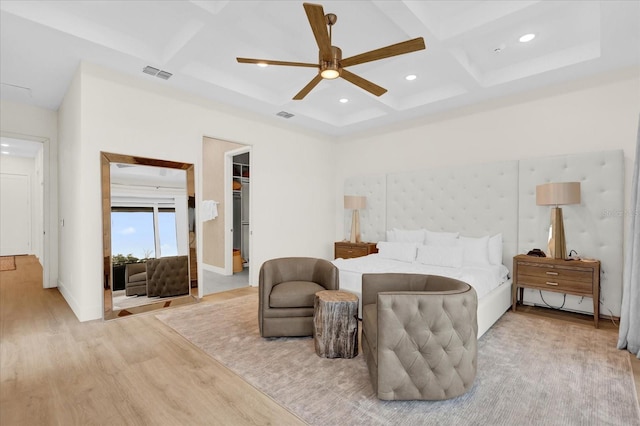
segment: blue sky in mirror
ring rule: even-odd
[[[140,259],[156,257],[154,237],[153,212],[112,212],[111,216],[112,228],[112,254],[132,255]],[[177,243],[175,217],[175,212],[160,212],[158,219],[159,234],[161,245],[161,251],[160,256],[164,257],[177,255]]]

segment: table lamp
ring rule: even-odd
[[[366,207],[366,196],[362,196],[344,195],[344,209],[353,209],[352,218],[350,241],[352,243],[357,243],[361,242],[359,219],[359,209],[362,209]]]
[[[564,230],[562,210],[560,205],[578,204],[581,202],[580,189],[580,182],[558,182],[536,185],[536,205],[550,205],[554,206],[551,210],[551,219],[548,244],[549,256],[556,259],[566,259],[566,243]]]

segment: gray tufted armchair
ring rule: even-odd
[[[362,278],[363,315],[362,328],[362,346],[373,387],[380,400],[442,400],[456,397],[470,390],[476,375],[477,351],[477,294],[471,286],[461,281],[450,278],[432,275],[404,274],[364,274]]]
[[[315,258],[297,257],[271,259],[262,264],[259,275],[259,307],[258,318],[261,337],[306,336],[313,336],[313,318],[315,293],[324,290],[338,290],[339,286],[337,267],[327,260]]]
[[[188,294],[190,290],[188,255],[178,256],[163,257],[156,259],[149,259],[146,261],[147,283],[147,295],[150,297],[158,296],[159,297],[168,297]]]

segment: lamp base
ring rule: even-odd
[[[563,221],[562,209],[559,207],[555,207],[551,209],[551,223],[549,231],[549,239],[548,243],[549,257],[557,259],[566,259],[566,244]]]
[[[352,213],[352,222],[350,240],[351,243],[360,243],[361,241],[360,230],[359,217],[359,213],[357,209],[354,209]]]

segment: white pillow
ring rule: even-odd
[[[447,267],[460,268],[463,264],[463,250],[462,246],[444,246],[422,245],[417,248],[416,261],[423,264],[430,265]]]
[[[490,264],[495,265],[502,265],[503,238],[501,232],[489,238],[488,244],[489,260]]]
[[[425,237],[425,229],[411,230],[403,230],[395,228],[392,230],[387,232],[387,242],[397,242],[412,243],[423,244]]]
[[[381,242],[383,241],[377,243],[378,253],[379,257],[407,262],[413,262],[416,257],[417,244],[413,243],[391,242]]]
[[[462,236],[458,238],[463,249],[463,263],[465,266],[474,265],[489,265],[489,251],[488,249],[489,235],[478,238],[464,237]]]
[[[457,244],[457,240],[459,236],[459,232],[437,232],[425,230],[425,240],[424,244],[428,245],[447,246],[452,246]]]

